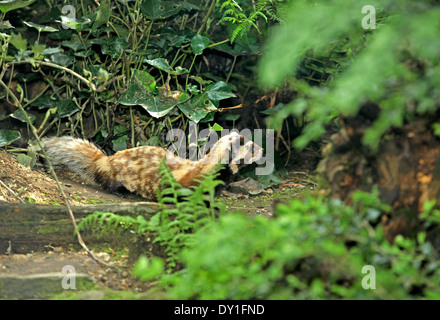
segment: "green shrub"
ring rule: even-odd
[[[196,233],[193,246],[183,249],[181,258],[186,268],[178,273],[162,276],[162,284],[167,288],[170,298],[185,299],[380,299],[434,298],[440,295],[438,263],[438,255],[423,233],[419,234],[416,240],[397,237],[394,246],[385,241],[381,225],[374,228],[381,212],[389,210],[388,206],[381,204],[376,195],[358,192],[354,197],[355,203],[354,208],[344,206],[340,201],[309,197],[304,201],[294,200],[288,205],[280,205],[275,213],[276,217],[272,219],[260,217],[253,219],[237,214],[222,216],[219,221]],[[376,289],[362,289],[362,280],[368,273],[361,273],[365,265],[373,265],[376,273]]]

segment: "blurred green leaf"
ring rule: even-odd
[[[0,130],[0,147],[3,147],[13,142],[21,137],[21,135],[19,131],[11,130]]]
[[[12,24],[8,21],[10,20],[5,20],[7,21],[0,21],[0,30],[5,29],[15,29],[15,27],[11,25]]]
[[[208,125],[211,130],[218,131],[222,131],[223,129],[224,128],[217,123],[213,123],[215,124],[211,126],[209,123]]]
[[[70,41],[64,41],[63,40],[62,45],[71,49],[74,51],[83,50],[90,48],[90,46],[93,44],[89,41],[72,40]]]
[[[11,36],[10,41],[11,44],[20,51],[23,51],[27,49],[27,40],[22,38],[21,33],[17,34],[14,34],[14,32]]]
[[[228,114],[225,116],[225,120],[231,121],[235,121],[239,119],[242,116],[239,114]]]
[[[162,274],[164,270],[164,264],[163,260],[157,257],[154,257],[150,259],[144,256],[141,256],[136,263],[132,271],[133,275],[139,278],[144,281],[147,281],[155,278]]]
[[[29,5],[35,1],[36,0],[31,0],[27,1],[23,0],[3,0],[5,1],[0,1],[0,10],[4,13],[8,12],[8,11],[20,8],[25,7]]]

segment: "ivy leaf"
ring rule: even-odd
[[[22,51],[26,50],[27,46],[27,42],[25,38],[24,40],[21,35],[21,33],[17,34],[12,34],[10,39],[10,43],[17,49],[20,51]]]
[[[60,47],[57,47],[53,48],[48,48],[44,49],[41,53],[43,56],[48,55],[56,54],[57,53],[61,53],[63,52],[61,48]]]
[[[10,24],[9,20],[5,20],[7,21],[1,21],[0,24],[0,29],[15,29],[15,27],[14,27]]]
[[[113,38],[105,39],[106,40],[97,39],[93,40],[92,43],[96,43],[101,45],[101,52],[104,54],[109,55],[114,59],[116,59],[120,57],[129,46],[130,45],[124,38],[112,37]]]
[[[275,107],[271,109],[267,109],[260,112],[262,114],[269,116],[275,115],[285,108],[286,106],[286,104],[282,103],[280,103],[275,106]]]
[[[183,9],[180,4],[171,1],[151,0],[146,0],[141,4],[140,8],[142,13],[146,19],[152,20],[161,19],[165,19],[172,16],[177,14]]]
[[[87,49],[93,44],[89,41],[85,41],[84,43],[78,40],[73,40],[71,41],[64,41],[63,40],[62,45],[71,49],[74,51],[83,50]],[[85,48],[84,46],[85,44]]]
[[[8,11],[20,8],[25,7],[29,5],[35,1],[35,0],[24,1],[22,0],[6,0],[4,1],[0,1],[0,10],[4,13],[8,12]]]
[[[63,66],[67,66],[72,62],[74,58],[72,56],[60,53],[56,53],[51,56],[50,59],[53,63]]]
[[[174,71],[173,69],[168,63],[166,59],[162,58],[158,58],[156,59],[150,60],[146,60],[144,61],[160,70],[161,70],[174,75],[179,75],[184,74],[189,72],[188,70],[179,66]]]
[[[213,82],[212,80],[206,80],[201,77],[197,76],[190,76],[190,78],[196,81],[201,85],[203,86],[204,85],[209,84]]]
[[[75,54],[74,55],[74,56],[80,57],[84,58],[92,55],[96,53],[94,50],[90,49],[87,50],[73,53]]]
[[[39,110],[44,109],[49,109],[55,107],[58,103],[58,101],[56,100],[52,100],[50,97],[50,95],[45,95],[40,97],[31,104],[32,106],[36,106]]]
[[[220,81],[209,85],[205,88],[205,92],[214,105],[218,107],[219,105],[219,101],[225,99],[231,98],[236,96],[231,90],[228,85],[228,84],[222,81]]]
[[[57,103],[57,113],[56,111],[57,116],[59,119],[63,118],[68,117],[79,111],[79,109],[77,105],[71,100],[62,100]]]
[[[214,105],[209,99],[206,93],[200,94],[195,96],[189,101],[185,103],[177,105],[178,107],[185,115],[189,119],[197,123],[201,120],[206,117],[208,113],[209,113],[218,109]]]
[[[223,127],[221,126],[217,123],[216,123],[212,126],[209,124],[208,123],[209,129],[210,129],[214,131],[219,131],[219,132],[223,130]]]
[[[11,130],[0,130],[0,147],[3,147],[7,145],[20,138],[21,136],[20,132],[19,131]]]
[[[97,15],[96,19],[91,29],[93,31],[105,24],[107,24],[111,15],[111,7],[109,3],[109,0],[105,0],[101,2]]]
[[[230,121],[234,121],[238,120],[241,116],[240,114],[228,114],[225,116],[225,120]]]
[[[28,155],[23,154],[19,154],[17,157],[17,161],[21,164],[28,168],[31,168],[35,166],[36,162],[36,158],[34,155],[33,157]]]
[[[19,108],[18,110],[11,114],[11,117],[25,123],[27,123],[26,117],[25,116]],[[33,123],[36,118],[36,116],[28,113],[28,115],[32,123]]]
[[[54,32],[59,31],[59,30],[52,27],[48,26],[41,25],[36,23],[23,21],[23,23],[30,27],[36,28],[39,32]]]
[[[191,47],[194,54],[198,55],[202,54],[204,49],[210,44],[210,39],[207,37],[199,35],[197,35],[193,37],[191,41]]]
[[[153,93],[151,91],[151,86],[155,81],[154,77],[147,72],[139,70],[132,69],[132,76],[129,82],[127,90],[119,100],[118,102],[121,104],[130,106],[131,105],[139,105],[146,102],[148,100],[148,96]]]
[[[150,60],[146,60],[147,63],[159,69],[160,70],[167,72],[167,73],[176,74],[176,73],[169,65],[166,59],[162,58],[156,58],[158,59]]]
[[[161,87],[156,87],[156,83],[154,77],[144,71],[132,69],[133,73],[128,86],[127,90],[119,100],[119,103],[125,105],[141,105],[152,117],[159,118],[171,112],[176,105],[186,102],[190,97],[185,93],[177,90],[173,91],[169,90],[165,85]]]
[[[188,69],[178,66],[177,66],[175,70],[176,74],[180,75],[188,73],[189,71]]]

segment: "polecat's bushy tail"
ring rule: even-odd
[[[89,181],[98,182],[106,169],[107,156],[93,144],[85,140],[75,138],[68,136],[59,137],[43,138],[44,147],[48,156],[62,163],[72,172],[76,173],[84,179]]]

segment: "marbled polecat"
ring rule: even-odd
[[[85,180],[94,182],[111,191],[116,191],[124,186],[128,191],[137,193],[145,198],[156,199],[156,191],[160,185],[160,179],[158,173],[161,161],[166,157],[167,166],[174,177],[184,188],[198,184],[197,179],[203,179],[203,176],[219,163],[227,164],[232,174],[237,173],[240,166],[244,164],[249,164],[258,160],[262,157],[263,149],[245,137],[234,132],[217,141],[205,157],[197,161],[193,161],[176,156],[170,151],[160,147],[144,146],[120,151],[111,156],[107,156],[93,144],[88,141],[67,136],[47,138],[43,138],[44,147],[48,156],[66,165],[69,170],[77,174]]]

